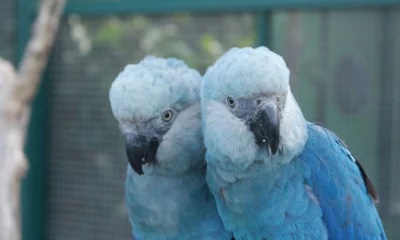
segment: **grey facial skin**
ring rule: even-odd
[[[244,99],[245,98],[234,99],[231,97],[226,97],[226,104],[233,114],[244,122],[254,134],[257,144],[262,147],[267,147],[272,155],[276,154],[279,148],[280,140],[280,122],[282,109],[284,108],[286,94],[270,95],[260,96]]]
[[[126,153],[130,164],[134,171],[139,175],[143,175],[143,171],[142,166],[145,164],[153,164],[157,162],[156,156],[158,148],[162,141],[164,133],[167,133],[170,128],[177,113],[176,111],[171,109],[167,111],[159,117],[156,117],[133,125],[128,128],[132,130],[125,133],[125,137]],[[170,119],[165,119],[166,114],[170,114]]]

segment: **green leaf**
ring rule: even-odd
[[[98,31],[95,37],[95,41],[112,45],[117,44],[124,36],[124,26],[123,22],[120,21],[115,19],[110,19],[110,20],[106,22],[102,28]]]

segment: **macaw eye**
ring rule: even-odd
[[[234,109],[236,105],[236,104],[233,98],[229,96],[226,98],[226,103],[229,108]]]
[[[162,117],[163,121],[168,122],[172,119],[173,115],[173,114],[172,110],[168,110],[164,112]]]

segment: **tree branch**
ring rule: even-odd
[[[23,102],[30,102],[34,97],[41,79],[41,74],[47,63],[57,30],[58,30],[59,23],[65,4],[65,0],[42,0],[40,10],[34,26],[33,36],[29,42],[20,66],[18,73],[18,81],[14,91]]]

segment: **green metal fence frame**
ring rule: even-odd
[[[257,45],[268,45],[271,38],[270,33],[270,12],[276,10],[299,9],[303,10],[318,9],[337,9],[391,7],[400,6],[400,0],[218,0],[204,0],[200,1],[192,0],[149,0],[145,1],[135,0],[101,0],[93,1],[69,0],[64,11],[64,16],[75,14],[86,16],[102,16],[116,14],[170,14],[176,12],[198,13],[205,12],[252,12],[256,13]],[[32,115],[27,137],[26,152],[28,156],[30,167],[28,174],[23,183],[21,200],[22,206],[22,227],[24,240],[37,240],[44,239],[44,224],[45,214],[42,210],[45,203],[45,188],[46,146],[46,111],[47,83],[48,79],[46,70],[43,82],[33,104]],[[30,34],[31,24],[36,12],[36,1],[16,0],[17,8],[17,64],[21,59]]]

